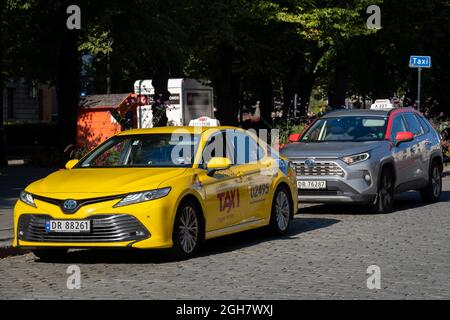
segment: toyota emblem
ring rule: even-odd
[[[77,203],[75,200],[68,200],[64,201],[63,205],[63,209],[66,211],[72,211],[76,209],[78,204]]]
[[[315,161],[314,159],[308,159],[305,161],[305,165],[310,169],[312,169],[314,167]]]

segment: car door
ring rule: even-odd
[[[397,174],[396,181],[397,186],[407,184],[410,179],[412,175],[417,169],[417,163],[413,158],[413,154],[412,149],[415,142],[413,141],[407,142],[403,142],[398,145],[395,144],[396,138],[397,133],[409,131],[405,120],[401,114],[399,114],[394,116],[392,120],[392,124],[390,136],[390,140],[394,143],[392,151],[394,159],[394,163]]]
[[[259,145],[256,139],[251,136],[246,132],[239,130],[227,130],[227,138],[233,150],[233,159],[235,166],[232,168],[242,177],[240,189],[242,190],[242,200],[245,201],[246,210],[243,210],[241,223],[245,223],[259,220],[265,218],[266,206],[266,200],[270,195],[272,176],[262,173],[260,160],[264,157],[265,151]]]
[[[206,165],[212,157],[228,157],[231,161],[230,148],[226,143],[224,131],[218,131],[210,136],[203,151],[203,158],[200,166],[205,169],[205,173],[201,178],[201,182],[205,195],[206,209],[207,211],[205,217],[206,223],[205,227],[207,232],[214,232],[238,224],[241,220],[242,209],[244,205],[240,188],[242,178],[234,168],[218,171],[210,175],[207,174]]]
[[[412,144],[411,149],[412,157],[415,163],[415,170],[412,175],[413,179],[419,182],[427,179],[428,173],[427,161],[424,161],[423,156],[425,152],[426,148],[426,136],[418,118],[414,113],[405,113],[404,116],[409,131],[413,133],[415,137]]]
[[[429,175],[428,169],[430,164],[430,160],[433,152],[433,147],[438,143],[433,137],[430,126],[427,120],[422,116],[415,114],[420,123],[424,133],[420,138],[421,162],[423,167],[424,175],[428,182],[428,173]]]

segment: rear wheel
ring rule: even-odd
[[[391,170],[386,168],[387,169],[383,169],[380,179],[378,190],[375,201],[371,206],[372,212],[378,214],[383,213],[387,213],[392,212],[393,208],[394,200],[394,178]]]
[[[428,186],[421,190],[420,189],[421,196],[424,201],[430,203],[436,202],[440,199],[442,191],[442,171],[438,162],[434,161],[432,165],[430,170]]]
[[[175,220],[173,232],[173,246],[172,253],[177,260],[189,259],[195,255],[203,238],[203,227],[202,227],[200,211],[194,202],[189,200],[185,200],[179,206]]]
[[[59,248],[55,249],[38,249],[32,250],[33,254],[42,261],[49,262],[58,261],[62,260],[67,256],[68,250],[69,249],[62,249]]]
[[[272,208],[270,224],[270,228],[272,232],[278,235],[282,235],[286,234],[289,228],[290,223],[293,216],[293,211],[292,200],[290,194],[285,187],[281,186],[282,187],[278,187],[275,193],[272,205]]]

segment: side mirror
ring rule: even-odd
[[[77,163],[78,165],[79,160],[78,159],[75,159],[68,161],[65,166],[65,168],[69,170],[73,168]]]
[[[289,141],[293,143],[298,142],[300,139],[301,134],[291,134],[289,137]]]
[[[404,142],[408,142],[413,140],[414,138],[414,134],[411,132],[399,132],[396,134],[395,145],[397,146]]]
[[[217,171],[229,169],[232,165],[232,162],[227,158],[217,157],[213,157],[208,163],[206,167],[208,171],[208,175],[212,176]]]

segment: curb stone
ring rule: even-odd
[[[28,253],[28,251],[12,247],[12,240],[8,241],[2,242],[0,242],[0,259],[6,258],[6,257],[22,255]]]

